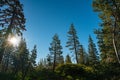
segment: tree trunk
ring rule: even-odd
[[[117,20],[116,16],[114,16],[115,18],[115,23],[113,29],[113,45],[116,56],[117,59],[119,64],[120,64],[120,60],[118,54],[118,52],[115,40],[116,33],[115,28],[116,30],[116,24],[117,26],[116,21],[117,21],[116,18]]]
[[[54,72],[56,64],[56,53],[55,51],[54,57],[53,68],[53,72]]]
[[[120,60],[118,54],[118,52],[115,41],[115,31],[113,34],[113,45],[116,56],[119,64],[120,64]]]

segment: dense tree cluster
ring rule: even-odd
[[[99,29],[97,29],[94,31],[96,35],[97,33],[99,51],[98,53],[96,45],[94,42],[91,36],[89,34],[88,41],[88,49],[87,51],[81,43],[80,44],[79,38],[77,34],[77,31],[73,23],[71,24],[68,32],[66,38],[69,38],[66,42],[66,46],[72,54],[73,56],[69,53],[67,55],[63,55],[64,53],[62,50],[63,48],[61,44],[61,40],[59,38],[58,34],[55,34],[53,37],[49,47],[49,53],[46,58],[42,59],[37,63],[36,64],[37,52],[37,48],[36,44],[30,52],[28,48],[25,40],[22,35],[22,31],[25,30],[25,18],[24,16],[22,4],[17,0],[0,0],[0,80],[119,80],[120,78],[120,40],[119,42],[120,36],[120,0],[93,0],[93,8],[96,13],[97,11],[99,16],[102,21]],[[8,38],[16,35],[20,37],[20,41],[18,46],[14,46],[8,43]],[[75,62],[73,61],[75,58]]]
[[[101,28],[98,29],[94,32],[96,33],[98,38],[98,42],[101,54],[102,62],[108,63],[112,63],[110,62],[114,63],[119,62],[120,64],[120,58],[119,60],[120,54],[120,49],[119,51],[120,45],[119,47],[120,43],[120,40],[119,42],[120,36],[120,14],[119,16],[120,12],[120,0],[94,0],[93,3],[93,7],[96,12],[98,12],[99,16],[102,21],[101,26],[100,24]]]

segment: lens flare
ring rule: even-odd
[[[16,45],[18,44],[18,42],[16,38],[15,37],[11,37],[13,38],[9,38],[11,39],[9,40],[11,44]]]
[[[9,36],[9,39],[8,37],[9,44],[13,45],[14,47],[19,45],[20,41],[20,36]]]

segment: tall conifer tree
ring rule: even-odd
[[[56,66],[60,63],[61,63],[62,49],[61,43],[57,34],[56,33],[53,37],[53,39],[51,43],[50,44],[50,48],[49,49],[50,53],[50,57],[51,59],[49,60],[52,60],[53,66],[53,71],[54,71]]]
[[[120,0],[95,0],[93,1],[93,5],[94,11],[95,11],[99,13],[99,16],[102,21],[101,26],[102,27],[94,32],[97,34],[99,42],[98,40],[98,42],[101,54],[102,62],[107,62],[107,63],[111,62],[115,63],[118,62],[120,63],[119,55],[120,51],[119,48],[120,48],[119,44],[120,46],[120,14],[119,16],[120,12]]]
[[[80,62],[78,60],[78,53],[79,47],[80,47],[78,38],[77,33],[75,29],[73,23],[72,25],[71,23],[70,28],[68,32],[68,40],[66,44],[68,44],[65,46],[70,48],[68,49],[71,50],[75,55],[76,63]]]
[[[37,54],[37,49],[35,44],[34,47],[32,51],[31,50],[32,53],[30,59],[31,64],[33,67],[36,66],[36,62]]]
[[[4,48],[6,48],[7,43],[7,39],[9,35],[14,35],[18,34],[16,35],[21,35],[23,30],[25,30],[25,22],[26,22],[23,11],[23,6],[20,2],[19,0],[0,0],[0,30],[1,28],[0,33],[0,64],[2,59],[2,58],[4,54],[5,50]]]
[[[89,64],[94,65],[92,64],[97,64],[99,60],[98,56],[98,52],[96,46],[91,37],[90,35],[89,37],[88,44],[89,42],[88,47],[89,59]]]
[[[80,45],[79,52],[79,63],[81,64],[85,64],[86,62],[86,53],[84,47],[83,49],[83,45]]]
[[[25,30],[25,19],[22,6],[23,6],[20,2],[19,0],[0,0],[0,10],[1,8],[0,13],[0,27],[3,29],[0,31],[4,32],[4,34],[8,35],[10,33],[14,33],[21,34],[21,31],[24,30]]]
[[[18,62],[19,60],[19,65],[18,66],[20,71],[22,75],[21,74],[21,79],[24,80],[26,76],[29,69],[30,64],[29,55],[29,49],[28,51],[25,39],[21,38],[20,45],[19,43],[18,50],[18,55],[19,53],[18,57],[19,55],[18,59],[19,58]]]

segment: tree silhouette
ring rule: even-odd
[[[88,47],[89,59],[89,64],[93,65],[98,63],[99,59],[98,56],[98,52],[96,46],[91,37],[90,35],[89,38],[88,43],[89,41]]]
[[[52,57],[50,57],[52,61],[53,65],[53,71],[54,71],[56,66],[60,63],[61,63],[61,61],[62,57],[61,59],[62,53],[62,48],[61,43],[57,34],[56,33],[53,37],[53,40],[50,44],[50,49],[49,47],[50,55]]]
[[[79,42],[76,31],[73,24],[72,23],[68,32],[68,40],[66,44],[68,44],[65,46],[70,48],[68,49],[74,52],[73,53],[75,54],[76,63],[80,62],[78,60],[78,54],[79,46],[80,48]]]

